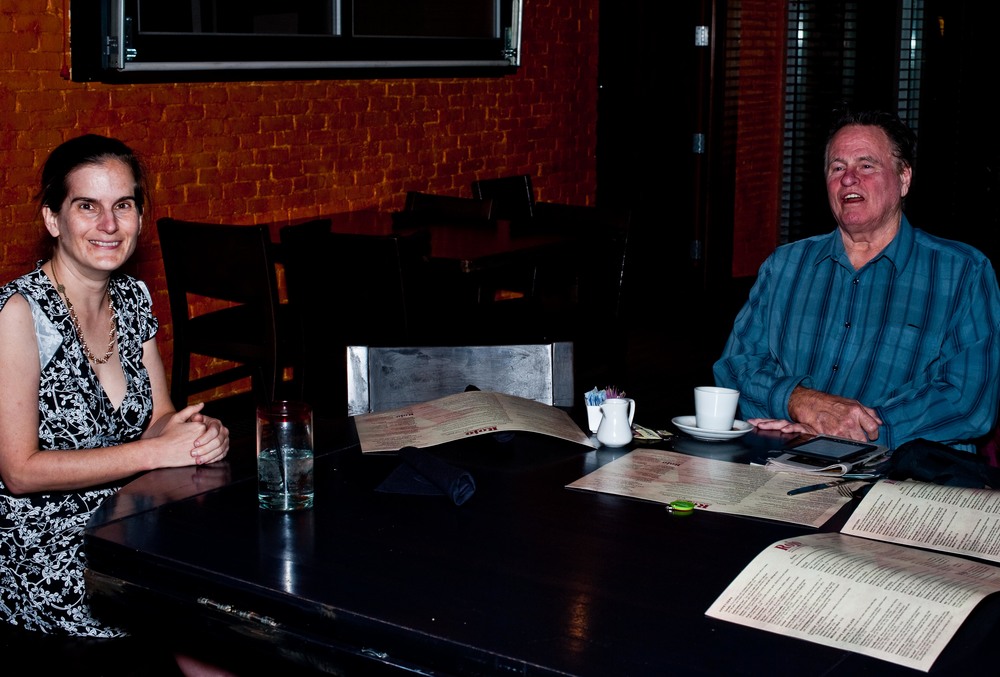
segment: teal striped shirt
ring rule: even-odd
[[[790,419],[787,400],[797,385],[857,400],[876,409],[883,422],[877,442],[893,449],[911,439],[926,438],[971,451],[974,439],[989,433],[997,417],[1000,373],[1000,293],[992,263],[979,251],[962,243],[938,238],[912,227],[904,216],[899,233],[881,253],[859,270],[852,268],[838,231],[781,246],[764,263],[746,304],[739,313],[721,359],[713,366],[717,384],[741,390],[740,416]]]

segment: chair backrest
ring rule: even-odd
[[[345,378],[344,350],[348,344],[414,342],[424,322],[423,305],[426,301],[425,278],[426,257],[429,251],[429,234],[423,230],[410,235],[362,235],[331,232],[329,225],[299,224],[281,228],[280,236],[289,304],[296,310],[304,325],[306,360],[303,369],[303,388],[306,398],[317,411],[342,416],[346,401],[342,384]]]
[[[412,234],[368,235],[334,233],[316,224],[302,224],[283,227],[280,231],[289,302],[300,307],[304,316],[315,315],[325,327],[331,317],[334,321],[329,333],[320,333],[332,339],[342,338],[344,342],[377,341],[402,341],[410,338],[419,320],[419,308],[425,297],[423,268],[429,253],[429,234],[421,231]]]
[[[301,305],[321,293],[325,286],[321,280],[330,280],[330,272],[326,267],[324,250],[331,233],[331,222],[326,219],[319,219],[282,227],[279,231],[280,258],[284,271],[286,292],[290,303]]]
[[[253,304],[271,307],[277,304],[277,284],[268,225],[245,226],[212,224],[161,218],[157,224],[172,312],[176,311],[186,317],[188,312],[186,293],[243,304]]]
[[[212,224],[161,218],[157,223],[170,305],[174,343],[171,388],[171,397],[178,408],[186,406],[191,395],[225,385],[251,376],[258,399],[263,402],[274,397],[286,352],[281,336],[297,328],[281,327],[280,310],[270,230],[267,225],[245,226]],[[235,366],[214,370],[208,374],[192,378],[189,369],[193,354],[235,362]],[[210,300],[192,304],[192,296]],[[288,344],[287,356],[291,359],[293,348]]]
[[[347,398],[349,415],[395,409],[461,392],[471,385],[481,390],[506,393],[561,407],[572,407],[574,403],[573,345],[570,341],[544,344],[400,347],[347,346]]]
[[[533,217],[535,200],[530,175],[523,174],[489,179],[485,179],[474,181],[472,187],[473,196],[478,199],[493,199],[494,218],[515,221],[522,221]]]
[[[623,302],[626,274],[631,213],[630,209],[567,205],[539,202],[535,206],[535,216],[531,225],[534,231],[574,235],[578,243],[578,259],[572,263],[581,273],[578,278],[578,299],[584,313],[598,313],[600,317],[617,318],[624,314]]]
[[[419,225],[427,223],[454,223],[472,225],[490,225],[493,221],[494,204],[492,199],[482,199],[433,194],[415,191],[408,191],[403,212],[398,214],[401,225]]]

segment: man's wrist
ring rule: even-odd
[[[808,409],[808,404],[806,404],[810,397],[813,391],[803,386],[799,385],[792,390],[789,396],[787,408],[788,408],[789,420],[798,422],[802,420],[801,414],[804,409]]]

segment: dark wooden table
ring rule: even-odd
[[[371,237],[427,235],[427,266],[421,266],[423,292],[433,297],[432,307],[439,311],[443,304],[460,314],[472,313],[474,317],[491,320],[494,300],[500,299],[534,297],[538,291],[539,271],[546,271],[542,279],[557,278],[566,304],[571,303],[576,289],[576,267],[570,263],[579,259],[579,253],[586,243],[570,231],[557,232],[512,226],[508,220],[498,220],[489,224],[471,224],[446,220],[438,221],[426,219],[402,221],[397,218],[402,212],[387,212],[375,210],[359,210],[315,217],[329,222],[334,234]],[[279,242],[281,228],[306,221],[299,219],[291,222],[271,224],[272,240]],[[280,262],[282,255],[280,245],[276,245],[276,257]],[[454,333],[449,328],[440,333],[448,335]],[[534,333],[540,336],[545,333],[540,330]],[[440,317],[430,324],[439,324]],[[518,321],[529,322],[519,316]],[[499,324],[507,319],[505,314]]]
[[[534,233],[527,229],[512,228],[510,221],[499,220],[486,227],[479,225],[473,226],[450,222],[428,222],[412,227],[398,227],[391,212],[372,210],[358,210],[314,217],[330,220],[332,232],[342,234],[382,236],[394,234],[408,234],[418,230],[425,230],[430,232],[430,258],[439,264],[451,267],[462,273],[478,273],[526,263],[533,263],[543,257],[550,256],[575,243],[576,239],[567,233],[542,232]],[[272,238],[278,242],[280,229],[286,225],[311,219],[300,219],[294,222],[271,224]]]
[[[155,619],[155,632],[200,638],[222,654],[279,656],[291,669],[351,675],[392,674],[479,675],[761,675],[783,670],[804,675],[898,675],[919,673],[867,657],[707,618],[703,612],[752,558],[773,541],[813,531],[805,527],[713,513],[671,514],[658,504],[566,489],[566,485],[624,453],[619,450],[593,450],[532,434],[519,434],[505,444],[486,437],[434,448],[433,453],[472,472],[478,489],[461,508],[442,498],[382,493],[374,490],[399,462],[393,456],[361,455],[348,422],[317,430],[316,500],[314,509],[289,515],[258,510],[251,442],[237,442],[228,462],[217,467],[153,471],[129,485],[96,516],[87,531],[88,585],[98,608],[141,622]],[[995,674],[1000,651],[997,601],[988,598],[953,641],[931,674]],[[677,441],[678,450],[737,461],[772,445],[768,439],[747,437],[739,444]]]

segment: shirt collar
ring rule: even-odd
[[[897,273],[905,268],[912,254],[915,241],[914,231],[904,213],[901,219],[899,231],[893,239],[869,264],[885,257],[893,266]],[[817,250],[816,263],[828,258],[844,265],[850,266],[839,230],[835,229],[830,235],[829,248]]]

